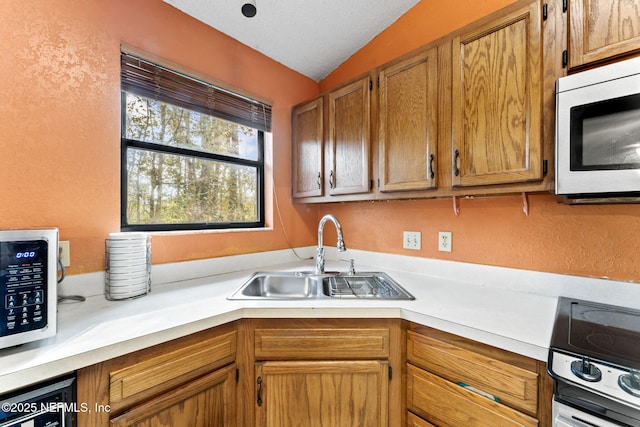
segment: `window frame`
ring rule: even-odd
[[[147,98],[151,98],[146,94],[139,94],[134,91],[121,89],[121,157],[120,161],[121,173],[121,213],[120,223],[121,231],[163,231],[241,229],[265,228],[265,173],[264,150],[265,130],[255,128],[257,135],[257,159],[253,160],[209,152],[189,149],[126,138],[126,101],[127,93]],[[254,167],[257,175],[256,203],[257,213],[257,220],[249,222],[221,222],[211,223],[207,222],[189,223],[153,224],[129,224],[127,215],[128,205],[128,187],[127,164],[128,152],[129,148],[166,154],[197,158],[202,160],[224,162],[232,165]],[[210,114],[218,119],[228,121],[233,121]],[[210,85],[207,81],[202,84]],[[227,89],[221,88],[228,93]],[[242,95],[237,96],[247,98]],[[194,109],[190,111],[198,111]]]

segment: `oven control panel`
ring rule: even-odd
[[[605,364],[595,360],[568,354],[556,351],[552,351],[550,356],[549,365],[549,369],[552,376],[559,378],[584,388],[588,390],[637,408],[640,409],[640,397],[633,394],[621,386],[620,382],[627,382],[631,374],[630,370]]]
[[[0,242],[0,336],[6,336],[41,329],[47,326],[47,284],[48,270],[47,256],[49,248],[48,240],[26,240],[20,241]]]

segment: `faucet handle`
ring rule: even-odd
[[[354,264],[354,259],[340,259],[340,261],[347,262],[351,263],[350,264],[350,266],[348,272],[349,275],[353,275],[357,273],[356,272]]]

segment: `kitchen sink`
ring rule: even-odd
[[[252,298],[287,299],[308,298],[316,294],[317,280],[309,275],[281,273],[256,273],[252,277],[236,294],[240,293],[241,296]]]
[[[323,293],[332,298],[349,298],[356,299],[360,298],[373,299],[407,299],[412,300],[415,298],[405,290],[385,273],[374,272],[372,273],[342,274],[322,278],[323,286]]]
[[[257,272],[227,299],[234,300],[256,299],[279,300],[324,299],[364,299],[373,300],[380,299],[411,300],[415,298],[386,274],[381,272],[339,273],[331,273],[317,274],[306,271],[295,272],[291,271],[283,272]]]

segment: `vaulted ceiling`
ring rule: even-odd
[[[322,79],[416,4],[420,0],[162,0],[174,7],[292,69],[317,81]],[[250,19],[241,13],[242,4],[254,2],[257,10],[256,15]]]

